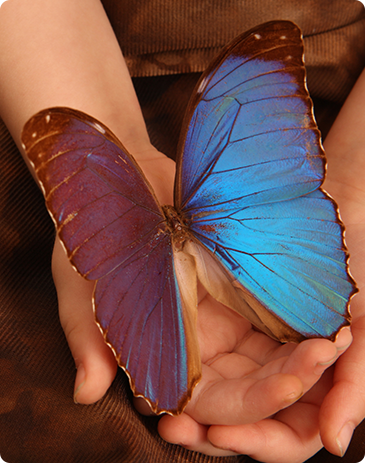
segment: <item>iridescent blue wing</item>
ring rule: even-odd
[[[134,394],[145,397],[155,412],[180,413],[190,398],[194,387],[200,377],[200,358],[195,331],[196,308],[179,289],[171,242],[171,234],[167,231],[165,217],[147,181],[133,159],[107,127],[81,112],[65,108],[54,108],[39,112],[25,126],[22,137],[26,152],[33,165],[44,192],[47,206],[72,264],[81,275],[90,280],[97,280],[94,294],[95,316],[107,343],[111,346],[119,363],[127,372]]]
[[[213,296],[241,313],[274,338],[285,341],[321,336],[333,339],[341,326],[349,324],[350,317],[348,307],[350,297],[355,291],[347,266],[348,257],[343,240],[343,230],[334,201],[321,188],[325,170],[325,159],[305,82],[305,71],[303,63],[303,47],[300,30],[292,22],[281,21],[264,24],[241,36],[228,46],[202,77],[195,95],[191,101],[180,148],[181,154],[175,187],[176,205],[193,234],[196,242],[201,242],[214,258],[210,263],[218,262],[223,266],[222,275],[233,283],[236,295],[217,284],[217,270],[209,270],[211,265],[201,263],[199,277]]]

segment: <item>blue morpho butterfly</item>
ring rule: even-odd
[[[26,123],[22,137],[24,146],[42,185],[47,205],[72,264],[85,279],[96,280],[94,299],[96,320],[122,368],[127,372],[134,395],[145,397],[155,412],[178,414],[184,409],[201,375],[201,365],[195,325],[197,314],[197,277],[213,297],[241,314],[268,335],[283,342],[315,337],[335,338],[340,328],[350,324],[349,299],[356,289],[348,270],[348,257],[343,239],[343,227],[334,202],[321,188],[325,170],[325,159],[306,86],[301,33],[297,26],[287,20],[267,23],[240,36],[227,46],[203,74],[188,107],[178,153],[174,206],[160,206],[151,187],[133,158],[106,126],[85,114],[69,108],[54,108],[41,111]]]

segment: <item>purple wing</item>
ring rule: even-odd
[[[171,237],[166,227],[164,215],[145,177],[133,159],[109,129],[86,114],[66,108],[54,108],[39,112],[25,126],[22,138],[27,154],[33,165],[44,192],[47,206],[72,264],[81,275],[90,280],[97,280],[94,297],[96,319],[107,342],[112,348],[120,365],[126,370],[134,393],[146,398],[155,412],[180,413],[190,398],[194,386],[200,378],[200,358],[192,321],[194,317],[183,304],[175,273]]]

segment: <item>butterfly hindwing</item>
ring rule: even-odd
[[[135,395],[147,398],[154,411],[168,411],[173,414],[178,414],[184,409],[191,396],[193,388],[200,376],[200,356],[191,354],[191,343],[195,344],[195,317],[189,312],[185,314],[176,276],[170,235],[157,233],[152,240],[147,242],[113,271],[97,282],[95,291],[96,319],[105,334],[106,341],[111,345],[120,364],[124,365],[129,376]],[[197,346],[193,345],[198,353]]]
[[[250,307],[243,303],[233,307],[258,325],[256,315],[260,317],[259,327],[275,338],[284,341],[320,336],[333,339],[340,327],[349,324],[348,302],[355,289],[347,268],[347,254],[343,241],[343,230],[334,201],[321,188],[325,170],[325,159],[306,86],[301,32],[292,22],[280,21],[264,24],[236,39],[204,74],[191,103],[181,144],[182,159],[178,165],[176,188],[176,208],[180,210],[198,242],[203,244],[228,273],[237,290]],[[210,294],[228,305],[232,297],[214,289],[218,287],[205,269],[201,276]]]
[[[186,304],[181,296],[174,265],[170,234],[166,228],[165,217],[148,183],[133,159],[108,128],[86,114],[66,108],[54,108],[37,113],[25,126],[22,139],[28,156],[33,165],[44,192],[48,209],[56,224],[59,236],[74,267],[85,278],[96,281],[94,299],[96,320],[107,342],[112,348],[119,363],[128,372],[133,392],[146,398],[155,412],[181,413],[191,395],[193,388],[200,377],[200,356],[193,324],[196,308]]]

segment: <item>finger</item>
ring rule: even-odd
[[[92,295],[94,284],[85,280],[74,271],[62,249],[60,243],[55,243],[53,266],[53,274],[57,290],[60,320],[76,365],[77,371],[74,393],[74,400],[78,403],[88,404],[93,403],[103,397],[115,377],[117,366],[114,356],[110,348],[105,343],[100,331],[95,322],[92,307]]]
[[[198,384],[191,400],[185,411],[198,422],[202,424],[239,424],[259,421],[290,405],[302,395],[303,389],[301,381],[296,377],[291,375],[275,374],[259,380],[250,377],[235,379],[223,379],[216,372],[203,364],[203,380]]]
[[[208,431],[208,439],[214,446],[240,454],[248,455],[253,459],[267,463],[301,463],[320,450],[322,446],[318,431],[318,407],[300,403],[296,403],[292,407],[277,414],[277,419],[267,419],[257,423],[238,426],[211,426]]]
[[[234,350],[239,354],[248,357],[257,364],[264,365],[272,361],[285,356],[289,357],[294,352],[297,356],[303,348],[307,351],[301,353],[304,358],[309,352],[312,357],[318,357],[318,362],[327,363],[332,352],[335,360],[340,355],[348,348],[352,340],[351,331],[347,328],[343,328],[338,335],[335,344],[325,339],[310,339],[299,344],[291,343],[280,344],[262,333],[253,330],[245,336]],[[295,365],[300,368],[301,363],[294,356],[293,366]],[[300,348],[298,353],[298,346]]]
[[[314,339],[305,341],[298,345],[291,355],[287,357],[286,361],[281,371],[283,373],[295,375],[301,380],[305,391],[309,390],[319,379],[326,369],[336,362],[339,356],[342,352],[343,342],[347,344],[352,340],[350,332],[346,330],[346,331],[339,341],[342,347],[338,350],[335,344],[325,339]]]
[[[352,332],[350,327],[346,327],[342,329],[341,329],[334,344],[336,347],[339,355],[342,355],[349,347],[352,343],[353,341],[353,337]]]
[[[303,392],[308,391],[319,379],[323,373],[338,357],[338,351],[335,345],[331,341],[321,339],[319,340],[312,340],[303,342],[294,349],[287,349],[283,345],[283,350],[277,349],[274,355],[270,355],[271,361],[261,366],[246,356],[233,353],[223,355],[208,365],[223,377],[227,379],[249,377],[250,379],[261,380],[270,376],[281,373],[289,375],[295,375],[300,379],[303,385]],[[282,356],[281,355],[291,351],[290,355]]]
[[[158,431],[161,437],[168,442],[182,446],[190,450],[213,456],[228,456],[235,455],[234,452],[217,448],[212,445],[207,438],[208,427],[198,423],[185,413],[176,417],[166,415],[161,418],[158,425]]]
[[[329,452],[342,457],[345,453],[351,440],[354,431],[356,427],[363,419],[365,410],[363,397],[365,392],[363,387],[361,391],[360,389],[349,382],[344,381],[335,385],[326,397],[321,409],[320,422],[321,437],[324,445]]]
[[[321,436],[324,445],[329,452],[339,456],[343,456],[350,442],[354,429],[365,418],[365,376],[363,367],[365,346],[365,316],[364,319],[357,319],[352,328],[354,337],[353,343],[349,348],[341,357],[335,365],[334,376],[334,386],[326,396],[320,411],[319,419]]]

